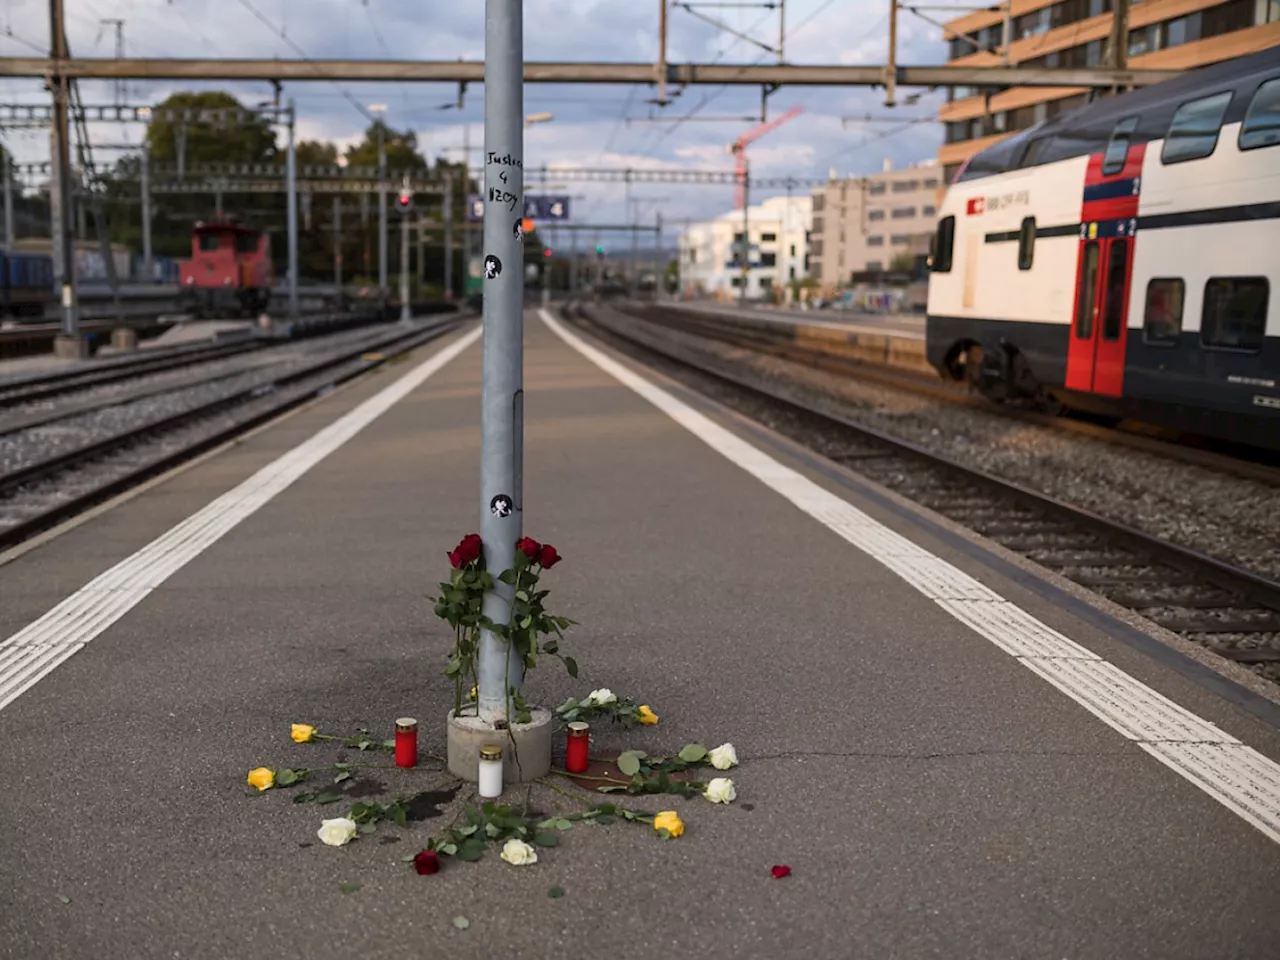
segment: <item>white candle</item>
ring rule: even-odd
[[[493,744],[488,744],[481,747],[479,753],[479,795],[484,798],[496,798],[501,795],[503,787],[503,763],[501,746]]]

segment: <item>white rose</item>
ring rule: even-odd
[[[726,743],[709,751],[709,760],[712,766],[719,770],[726,770],[736,765],[739,761],[732,743]]]
[[[727,778],[715,778],[708,783],[705,792],[705,796],[711,803],[728,803],[736,798],[736,791],[732,780]]]
[[[356,823],[347,817],[324,820],[318,832],[319,838],[325,845],[340,846],[345,844],[357,834],[358,830]]]
[[[596,705],[604,705],[615,702],[617,698],[608,688],[600,688],[590,693],[588,699]]]
[[[537,862],[537,854],[534,848],[523,841],[514,838],[506,841],[500,854],[500,858],[513,865],[525,865]]]

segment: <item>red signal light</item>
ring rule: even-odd
[[[553,254],[550,249],[544,249],[543,256],[550,258]]]

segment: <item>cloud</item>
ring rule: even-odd
[[[239,0],[66,0],[68,31],[73,55],[114,56],[114,34],[100,19],[122,17],[126,55],[155,57],[298,57],[292,43],[314,58],[446,60],[483,57],[485,20],[482,0],[248,0],[287,40],[264,24]],[[563,84],[526,86],[525,111],[552,111],[555,121],[525,130],[526,157],[531,165],[733,170],[727,144],[753,126],[761,105],[757,88],[689,87],[664,109],[649,103],[657,88]],[[770,118],[797,104],[805,112],[749,147],[751,170],[760,175],[824,178],[833,166],[842,174],[877,171],[887,156],[897,165],[934,156],[942,136],[935,124],[868,123],[841,118],[927,116],[941,101],[940,94],[926,95],[915,108],[884,108],[882,90],[782,88],[769,99]],[[349,143],[362,137],[369,104],[386,104],[389,125],[413,129],[428,156],[460,159],[466,123],[477,162],[483,139],[483,85],[469,87],[462,110],[440,108],[459,99],[454,85],[391,83],[337,85],[319,81],[285,85],[284,97],[297,99],[299,137]],[[524,38],[527,60],[651,62],[657,56],[657,13],[651,0],[525,0]],[[887,56],[887,5],[881,0],[788,0],[786,60],[797,63],[882,64]],[[671,62],[769,63],[776,56],[674,8],[670,11],[669,58]],[[669,220],[715,215],[731,208],[732,187],[634,184],[629,192],[647,218],[659,208]],[[271,99],[270,84],[128,82],[128,101],[153,103],[178,90],[223,89],[252,104]],[[899,22],[899,63],[939,63],[946,57],[940,30],[902,12]],[[593,219],[621,222],[627,215],[624,185],[577,182],[570,191]],[[17,37],[43,49],[48,43],[47,0],[12,0],[1,15]],[[776,43],[776,11],[709,7],[706,12],[767,44]],[[47,134],[10,131],[7,136],[19,160],[47,160]],[[3,80],[9,101],[47,103],[49,98],[38,81]],[[100,142],[139,141],[142,129],[95,125],[90,132]],[[110,103],[116,94],[112,83],[85,83],[81,92],[86,103]],[[31,55],[34,51],[0,32],[0,55]]]

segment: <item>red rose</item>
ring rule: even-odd
[[[791,875],[791,869],[789,866],[781,865],[776,865],[771,868],[771,872],[774,879],[781,879]]]
[[[562,559],[553,546],[549,544],[543,544],[539,552],[538,561],[544,568],[551,568]]]
[[[482,538],[477,534],[470,534],[463,538],[453,552],[449,556],[454,568],[474,562],[480,558],[482,550]]]
[[[529,537],[523,537],[516,545],[516,549],[524,554],[530,561],[534,561],[538,559],[542,546],[535,540]]]
[[[429,850],[423,850],[414,857],[413,864],[416,871],[419,875],[428,875],[436,873],[440,868],[440,863],[439,858],[436,852]]]

